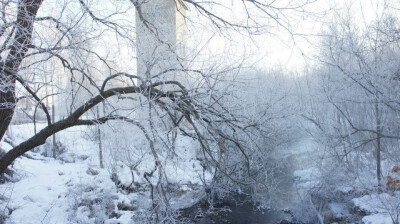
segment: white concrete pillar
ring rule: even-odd
[[[137,12],[136,17],[137,47],[137,71],[138,75],[144,78],[149,78],[167,70],[180,68],[182,63],[180,59],[184,57],[184,37],[186,29],[184,18],[185,9],[173,0],[142,0],[140,3],[140,12]]]

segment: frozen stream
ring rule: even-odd
[[[259,211],[254,211],[252,203],[245,203],[241,205],[237,205],[233,203],[226,202],[220,207],[229,209],[229,212],[221,212],[210,215],[204,214],[208,207],[197,204],[183,211],[185,217],[193,217],[197,215],[196,223],[202,224],[205,223],[224,223],[241,224],[250,223],[254,224],[277,223],[289,216],[283,212],[284,209],[289,208],[297,203],[304,197],[306,192],[305,188],[301,188],[303,179],[294,176],[300,174],[306,176],[312,175],[313,167],[317,166],[316,162],[318,144],[310,138],[304,138],[291,144],[287,149],[279,152],[276,157],[280,159],[283,159],[284,167],[282,171],[283,174],[280,178],[280,189],[287,194],[282,196],[284,199],[284,203],[278,206],[278,209],[274,211],[269,210]]]
[[[278,154],[279,158],[283,158],[288,164],[286,168],[287,178],[287,182],[286,187],[289,194],[287,207],[289,207],[305,197],[306,192],[309,182],[313,181],[314,177],[318,175],[318,170],[315,168],[319,166],[318,161],[320,161],[319,157],[320,147],[322,147],[311,138],[304,138],[295,142],[287,149]]]

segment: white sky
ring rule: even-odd
[[[350,18],[362,28],[368,25],[374,20],[382,15],[384,10],[391,11],[383,7],[384,3],[391,3],[387,0],[319,0],[306,9],[317,14],[310,14],[301,18],[292,18],[294,33],[306,34],[292,36],[283,28],[272,28],[270,33],[250,37],[245,35],[234,34],[230,36],[218,36],[213,29],[203,28],[201,38],[206,39],[213,37],[208,46],[211,52],[228,53],[227,57],[232,57],[236,54],[237,57],[245,56],[250,62],[255,62],[256,66],[263,69],[268,69],[278,67],[297,73],[301,73],[307,65],[312,64],[314,55],[318,50],[318,46],[324,26],[330,25],[334,22],[333,18],[339,16],[343,19]],[[235,4],[226,4],[227,8],[226,13],[233,13],[232,18],[236,16],[239,10],[234,10]],[[236,4],[237,7],[242,7],[242,4]],[[196,36],[200,36],[197,32]]]
[[[311,36],[295,36],[293,39],[284,33],[282,34],[285,39],[280,41],[272,37],[265,37],[261,42],[269,43],[267,47],[259,50],[265,54],[269,55],[268,59],[270,63],[264,61],[265,65],[279,66],[283,66],[291,71],[301,73],[306,65],[312,64],[314,55],[318,50],[319,42],[325,26],[332,24],[334,20],[333,18],[339,16],[343,19],[347,18],[347,16],[362,29],[364,27],[369,25],[377,18],[381,17],[385,10],[390,12],[390,9],[383,8],[384,2],[388,3],[390,1],[380,0],[319,0],[319,2],[312,7],[317,11],[322,9],[321,8],[328,10],[326,15],[315,20],[311,17],[308,21],[303,21],[299,28],[298,32],[310,35]]]
[[[317,12],[317,14],[308,16],[293,18],[292,25],[295,33],[302,33],[308,36],[290,36],[288,32],[282,28],[272,27],[270,32],[256,36],[240,35],[236,33],[232,33],[222,36],[217,33],[215,29],[210,26],[203,20],[196,19],[195,10],[189,11],[190,15],[195,20],[195,23],[188,23],[194,45],[200,43],[196,48],[202,48],[204,56],[210,53],[214,55],[212,59],[222,62],[226,62],[238,60],[245,58],[248,64],[255,64],[258,68],[268,69],[272,67],[279,67],[295,72],[301,73],[304,68],[307,64],[312,63],[312,58],[318,47],[319,35],[324,24],[332,23],[332,18],[339,15],[343,17],[349,14],[354,20],[359,22],[360,26],[364,26],[382,14],[383,8],[383,2],[394,1],[396,0],[319,0],[306,9],[311,12]],[[243,13],[243,4],[242,0],[215,0],[227,6],[220,13],[231,19],[238,20],[242,19],[239,13]],[[132,64],[134,57],[134,50],[128,50],[131,46],[128,45],[124,46],[120,46],[119,53],[124,58],[129,55],[129,61],[124,63]],[[108,47],[103,49],[105,53],[112,48]],[[58,0],[48,0],[53,2],[57,5]],[[101,43],[100,48],[104,47],[106,43]],[[324,16],[320,13],[325,11],[327,12]],[[102,7],[99,4],[97,7],[104,8],[107,4]],[[330,9],[335,9],[336,11],[327,11]],[[133,14],[129,19],[134,19]],[[122,63],[122,60],[115,60]],[[100,3],[105,0],[99,0]],[[284,2],[284,0],[277,2]]]

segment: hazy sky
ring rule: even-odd
[[[234,32],[220,33],[204,18],[199,17],[193,9],[188,12],[188,17],[193,20],[188,23],[190,39],[193,51],[192,55],[199,53],[196,51],[201,49],[203,57],[213,56],[210,60],[214,60],[223,63],[238,61],[245,59],[248,66],[253,64],[260,68],[267,69],[274,67],[281,67],[288,70],[301,73],[305,66],[313,62],[314,53],[318,51],[318,43],[323,33],[324,27],[335,22],[333,18],[340,16],[343,20],[348,16],[358,23],[360,27],[368,25],[373,20],[381,15],[383,11],[383,4],[392,0],[318,0],[306,8],[309,13],[300,16],[298,15],[287,14],[287,17],[281,17],[280,20],[287,22],[286,18],[290,21],[290,26],[291,34],[286,30],[287,24],[283,27],[278,25],[271,20],[264,20],[260,15],[260,22],[270,23],[270,29],[260,35],[255,35],[251,36],[245,33],[239,34]],[[225,6],[216,10],[221,15],[234,21],[246,21],[245,19],[242,0],[216,0]],[[135,46],[120,42],[117,50],[114,49],[116,55],[120,54],[121,58],[130,58],[125,62],[125,66],[133,64],[135,51],[130,49],[134,49]],[[92,4],[92,6],[102,10],[106,10],[112,8],[116,9],[123,5],[121,0],[121,6],[118,2],[108,7],[109,3],[105,4]],[[103,48],[104,54],[107,54],[112,48],[104,48],[107,44],[107,39],[104,42],[100,41],[98,48]],[[128,12],[130,13],[123,16],[126,21],[134,20],[134,9]],[[54,4],[54,8],[50,7],[48,9],[53,10],[61,3],[57,0],[50,0],[46,3]],[[277,2],[293,2],[290,0],[282,0]],[[108,2],[104,0],[98,0],[97,3]],[[42,10],[47,13],[48,11],[43,8]],[[122,60],[116,59],[121,64]],[[130,4],[126,0],[125,4]]]
[[[301,21],[297,31],[306,35],[291,36],[284,32],[282,34],[283,39],[277,40],[276,38],[267,36],[263,39],[262,37],[260,42],[268,43],[268,47],[264,47],[261,51],[270,56],[268,59],[271,65],[282,65],[291,70],[301,73],[305,66],[313,63],[314,54],[318,52],[319,41],[326,33],[327,26],[331,26],[336,23],[344,20],[349,19],[356,25],[363,29],[385,13],[397,13],[396,10],[389,9],[384,7],[385,2],[389,5],[390,1],[380,0],[320,0],[312,7],[315,11],[320,13],[326,10],[325,14],[321,14],[309,17],[307,20]]]
[[[377,18],[381,17],[384,12],[389,12],[396,13],[396,10],[390,9],[384,7],[385,3],[389,4],[392,1],[384,0],[318,0],[305,9],[310,12],[300,18],[293,15],[289,29],[293,32],[289,33],[284,27],[274,26],[271,27],[271,32],[267,32],[260,35],[251,36],[244,34],[219,35],[214,29],[205,27],[201,30],[202,34],[196,33],[195,35],[200,38],[209,40],[208,46],[211,52],[218,54],[228,53],[228,57],[234,58],[235,54],[239,58],[244,55],[248,60],[248,62],[255,62],[256,66],[265,69],[280,67],[294,72],[301,73],[307,65],[312,64],[322,36],[326,34],[327,26],[349,19],[355,24],[362,28],[369,25]],[[230,3],[223,13],[228,14],[228,18],[240,17],[237,13],[244,13],[234,7],[243,7],[242,3],[238,4]]]

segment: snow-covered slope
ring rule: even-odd
[[[70,223],[110,223],[142,223],[142,219],[134,217],[144,217],[151,205],[150,190],[143,177],[143,173],[154,168],[154,160],[145,153],[138,167],[133,172],[123,164],[114,163],[107,161],[104,169],[99,168],[98,143],[87,136],[90,131],[87,127],[75,127],[57,134],[57,138],[63,145],[65,151],[58,159],[42,156],[44,149],[29,152],[24,156],[16,160],[13,167],[17,172],[18,181],[0,185],[0,210],[9,215],[5,222],[9,224]],[[167,160],[163,160],[163,166],[171,186],[177,186],[176,193],[170,199],[171,206],[178,208],[189,206],[197,202],[204,194],[199,186],[202,186],[203,169],[191,146],[191,140],[179,136],[176,146],[176,155]],[[13,142],[17,144],[32,135],[34,130],[32,124],[11,126],[11,134]],[[111,181],[112,173],[118,169],[118,178],[122,184],[128,185],[134,181],[140,185],[135,192],[128,193],[117,187],[115,182]],[[11,148],[7,143],[2,142],[0,147],[7,150]],[[110,160],[110,152],[105,150],[106,160]],[[205,171],[206,179],[211,179],[211,174]],[[38,129],[44,126],[39,124]]]

